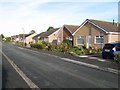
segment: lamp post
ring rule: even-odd
[[[23,45],[24,47],[26,42],[25,39],[25,30],[26,29],[22,28],[23,32]]]

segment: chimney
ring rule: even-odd
[[[113,20],[113,26],[114,24],[114,18]]]

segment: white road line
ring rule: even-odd
[[[68,61],[74,63],[83,65],[95,68],[98,68],[98,66],[86,63],[74,60],[66,58],[60,58],[66,61]]]
[[[71,62],[77,64],[83,65],[89,67],[101,70],[106,71],[117,74],[120,73],[120,71],[115,69],[109,68],[104,68],[106,67],[103,68],[96,65],[86,63],[74,60],[66,58],[60,58],[66,61]]]
[[[98,61],[105,62],[107,60],[99,59],[98,60]]]
[[[24,73],[14,62],[10,59],[1,51],[0,51],[8,61],[16,71],[23,79],[28,85],[32,90],[35,89],[40,90],[40,88],[31,81]]]
[[[80,57],[89,57],[85,55],[80,55],[82,56],[77,56]]]
[[[110,72],[115,74],[119,74],[120,72],[120,70],[112,69],[113,68],[100,67],[96,65],[91,64],[79,61],[73,60],[68,58],[64,58],[54,55],[50,54],[37,51],[32,50],[30,49],[26,49],[26,50],[35,52],[40,53],[44,55],[53,56],[51,57],[60,58],[62,60],[63,60],[77,64],[82,65],[93,68],[98,69],[104,71]]]
[[[25,48],[19,47],[17,48],[22,49],[23,49]]]

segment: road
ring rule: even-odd
[[[9,62],[8,62],[4,56],[2,56],[2,74],[3,72],[2,81],[2,86],[3,84],[2,88],[29,88],[29,87],[25,82],[20,76],[14,69],[13,67],[12,69],[12,67]]]
[[[27,77],[31,79],[31,81],[35,83],[38,87],[43,88],[118,88],[118,75],[113,73],[108,72],[92,68],[81,65],[66,61],[62,60],[60,59],[62,58],[54,57],[53,56],[46,54],[41,53],[43,52],[35,52],[30,50],[15,46],[6,44],[2,44],[2,49],[3,53],[13,61],[26,75]],[[20,82],[18,79],[18,83],[22,85],[23,84],[21,80]],[[3,63],[5,61],[6,63],[7,59],[3,59]],[[13,78],[12,75],[11,78]],[[25,87],[25,82],[24,85]]]

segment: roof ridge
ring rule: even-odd
[[[80,25],[75,25],[69,24],[70,25],[66,24],[63,24],[66,26],[78,26]]]
[[[94,19],[87,19],[91,21],[96,21],[109,23],[113,23],[113,22],[107,21]],[[114,22],[116,25],[117,23],[118,22]]]

